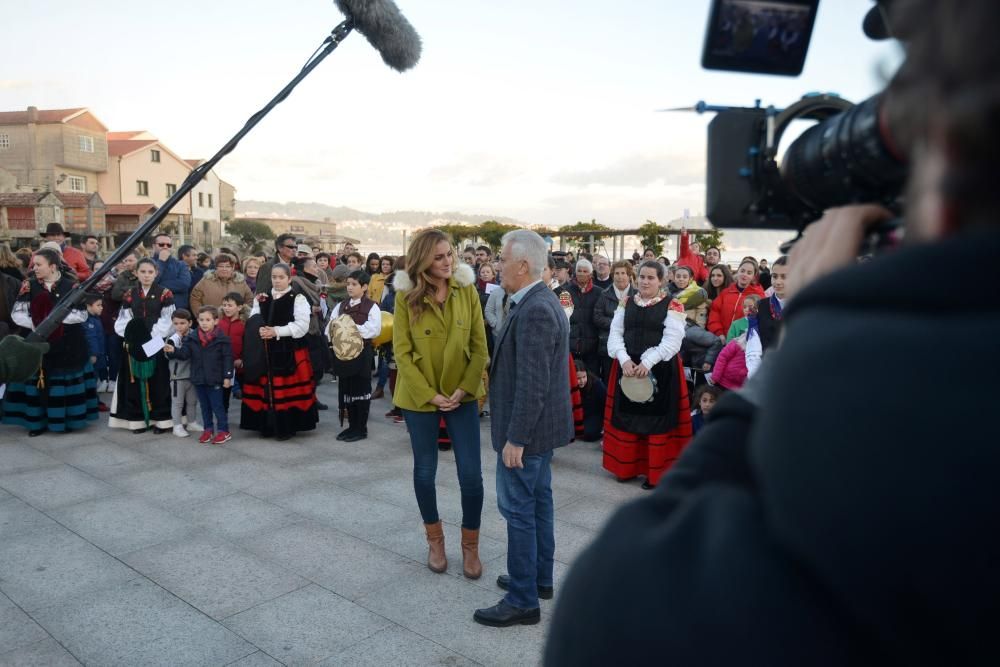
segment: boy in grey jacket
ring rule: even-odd
[[[178,437],[188,437],[188,431],[203,432],[203,426],[197,422],[198,408],[196,391],[191,382],[191,360],[182,360],[174,358],[169,358],[171,402],[171,416],[174,424],[173,429],[173,434]],[[175,332],[170,338],[170,342],[176,347],[180,347],[185,337],[193,325],[193,319],[191,314],[188,310],[179,308],[172,314],[172,321]],[[187,429],[183,426],[182,417],[185,413],[188,418]]]

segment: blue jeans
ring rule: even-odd
[[[507,552],[507,565],[510,578],[510,588],[504,599],[510,605],[524,609],[538,608],[537,586],[552,586],[555,542],[554,533],[554,507],[551,488],[551,461],[553,453],[549,451],[543,455],[523,456],[523,468],[508,469],[503,463],[501,454],[497,453],[496,483],[499,511],[507,522],[508,543]]]
[[[379,355],[378,359],[377,374],[377,387],[383,390],[388,381],[389,373],[389,369],[387,361],[384,355]]]
[[[224,432],[229,432],[228,416],[224,408],[223,393],[223,387],[218,385],[195,385],[196,391],[202,414],[204,428],[209,431]],[[215,427],[213,430],[213,414]]]
[[[424,524],[432,524],[440,521],[437,508],[435,483],[438,458],[437,444],[441,417],[444,417],[451,439],[455,457],[461,493],[462,516],[462,527],[472,530],[479,530],[484,496],[480,452],[480,434],[477,401],[471,401],[450,412],[422,412],[402,410],[410,437],[414,460],[413,483],[418,505]]]

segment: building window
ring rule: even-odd
[[[175,194],[177,189],[176,184],[166,183],[166,196],[169,197]]]
[[[86,178],[75,176],[69,176],[68,181],[69,191],[82,193],[87,191],[86,188]]]
[[[209,209],[214,207],[213,200],[213,194],[209,193],[211,194],[208,194],[208,205]]]
[[[79,148],[80,152],[91,153],[95,153],[95,146],[93,137],[87,136],[79,136]]]
[[[204,193],[198,193],[198,206],[203,208],[204,204]]]
[[[137,180],[137,195],[142,196],[148,196],[149,191],[148,188],[148,181]]]
[[[158,150],[152,149],[151,152],[151,161],[155,163],[159,163],[161,161],[160,157],[160,151]]]
[[[0,133],[0,150],[6,150],[10,148],[11,144],[9,135],[5,133]]]
[[[303,226],[295,225],[290,225],[289,227],[289,231],[292,232],[304,232],[305,230]]]

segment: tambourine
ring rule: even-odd
[[[630,401],[641,404],[652,401],[656,393],[657,389],[655,380],[651,374],[644,377],[634,377],[622,376],[620,380],[620,384],[622,392]]]
[[[393,330],[393,314],[386,311],[381,311],[381,330],[379,335],[372,340],[372,344],[376,347],[392,342]]]
[[[341,314],[329,323],[329,336],[330,346],[339,361],[352,361],[361,355],[364,347],[364,342],[356,324],[348,314]]]

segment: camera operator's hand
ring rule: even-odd
[[[879,222],[893,217],[893,213],[884,207],[873,205],[852,205],[827,210],[819,221],[810,225],[802,239],[795,244],[789,255],[789,265],[785,288],[786,298],[792,298],[807,285],[819,278],[850,264],[856,260],[860,246],[868,230]]]

